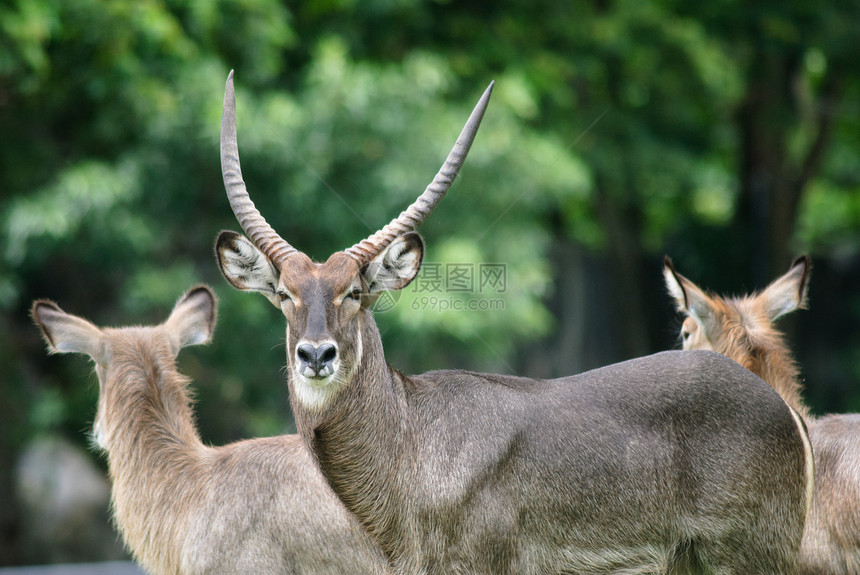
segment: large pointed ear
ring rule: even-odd
[[[179,299],[164,325],[174,342],[176,353],[182,347],[210,342],[215,328],[217,313],[217,299],[209,286],[201,285],[192,288]]]
[[[704,291],[676,271],[671,260],[667,255],[664,259],[664,267],[663,274],[668,291],[675,301],[678,311],[687,314],[705,327],[709,325],[713,317],[713,307],[709,298]]]
[[[811,259],[806,254],[795,259],[787,273],[774,281],[756,298],[764,307],[771,321],[799,308],[806,308],[807,300],[808,282],[811,270]]]
[[[269,299],[273,305],[280,308],[280,301],[276,294],[276,290],[280,277],[280,273],[264,254],[245,237],[232,231],[221,231],[216,241],[216,255],[219,267],[226,280],[237,289],[245,291],[256,291],[261,293]]]
[[[415,232],[408,232],[393,240],[381,253],[362,269],[362,279],[364,283],[366,292],[371,296],[377,295],[388,290],[399,290],[408,285],[415,277],[420,269],[424,252],[424,244],[419,234]]]
[[[31,315],[41,332],[52,353],[85,353],[101,364],[105,364],[104,349],[102,342],[102,332],[97,326],[82,318],[66,313],[54,302],[47,300],[36,300],[32,306]]]

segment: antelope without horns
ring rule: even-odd
[[[188,390],[189,381],[177,371],[175,359],[181,347],[210,341],[216,312],[214,296],[208,287],[200,286],[187,291],[163,324],[151,327],[100,328],[82,318],[67,314],[51,301],[35,301],[31,312],[52,352],[84,352],[94,359],[100,390],[93,436],[107,453],[116,525],[136,560],[152,574],[215,574],[384,573],[384,559],[336,498],[317,469],[301,439],[295,435],[247,440],[220,447],[203,446],[195,427]]]
[[[775,280],[760,293],[730,298],[709,294],[677,272],[669,259],[665,260],[664,275],[667,286],[681,313],[687,316],[680,331],[684,349],[713,350],[726,355],[758,375],[778,392],[788,404],[804,416],[808,427],[815,465],[814,496],[801,547],[801,572],[807,575],[855,575],[860,572],[860,414],[834,414],[817,418],[812,416],[801,395],[802,389],[799,369],[782,333],[776,327],[775,320],[792,311],[807,308],[807,294],[811,263],[806,255],[796,259],[786,274]]]
[[[793,574],[806,510],[806,455],[803,431],[778,395],[759,379],[725,357],[709,352],[668,352],[561,379],[543,380],[451,370],[406,377],[386,364],[380,335],[368,306],[384,291],[404,288],[417,274],[425,248],[415,230],[445,195],[464,161],[488,102],[492,86],[484,93],[440,170],[423,194],[397,218],[366,240],[317,264],[280,237],[255,208],[242,181],[236,136],[232,73],[226,85],[221,145],[222,169],[230,205],[250,240],[233,232],[221,232],[216,245],[220,268],[233,287],[262,293],[285,315],[288,384],[298,428],[336,494],[356,516],[399,573],[432,574],[467,573],[692,573]]]

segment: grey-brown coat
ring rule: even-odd
[[[263,293],[285,316],[288,383],[298,426],[334,490],[402,574],[505,573],[654,573],[793,574],[806,513],[811,455],[802,424],[768,385],[730,360],[711,352],[670,352],[627,362],[569,378],[547,381],[461,371],[438,371],[408,377],[388,367],[369,305],[385,290],[403,288],[416,276],[423,256],[423,240],[413,231],[443,197],[465,159],[490,95],[486,91],[438,174],[418,200],[380,232],[319,264],[285,242],[255,210],[240,175],[232,78],[227,83],[222,130],[222,170],[230,204],[250,239],[224,231],[217,240],[218,260],[226,279],[237,288]]]

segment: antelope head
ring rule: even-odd
[[[683,350],[712,350],[727,356],[757,375],[774,388],[793,409],[806,419],[809,415],[809,410],[802,398],[800,372],[782,333],[776,328],[775,321],[787,313],[806,306],[807,293],[811,262],[806,255],[795,260],[788,272],[771,283],[762,292],[743,297],[725,298],[707,293],[676,271],[669,258],[665,259],[664,276],[668,290],[676,302],[678,310],[686,316],[681,331]]]
[[[735,358],[731,352],[733,348],[753,346],[750,342],[760,336],[771,336],[774,332],[774,322],[779,318],[797,309],[806,307],[808,283],[811,267],[810,258],[804,255],[797,258],[785,274],[772,282],[761,292],[744,297],[726,298],[709,294],[675,270],[673,263],[667,256],[664,261],[664,277],[668,291],[675,301],[678,311],[686,316],[681,329],[682,344],[684,349],[703,349],[716,351]]]
[[[215,327],[217,312],[216,297],[209,287],[201,285],[190,289],[177,303],[168,319],[161,325],[148,327],[100,328],[85,319],[65,312],[54,301],[38,300],[32,305],[31,316],[40,329],[51,353],[80,353],[88,355],[93,359],[99,382],[99,398],[92,434],[96,444],[103,449],[111,449],[111,439],[118,426],[127,426],[128,413],[117,409],[117,405],[123,403],[117,398],[126,397],[127,390],[122,375],[129,373],[129,366],[158,357],[160,362],[158,371],[175,360],[182,347],[210,342]],[[153,352],[147,355],[140,355],[144,342]]]
[[[494,85],[489,86],[476,106],[443,165],[430,184],[414,203],[383,228],[350,248],[333,254],[323,263],[313,262],[307,255],[291,246],[269,225],[251,201],[241,174],[237,140],[233,75],[231,71],[226,84],[221,133],[221,161],[224,183],[232,209],[247,237],[230,231],[221,231],[216,243],[216,253],[220,269],[228,282],[238,289],[260,292],[285,315],[287,324],[286,337],[288,370],[298,399],[306,408],[319,408],[351,380],[362,359],[362,327],[370,318],[369,308],[384,291],[403,289],[418,274],[424,251],[423,241],[415,231],[444,197],[462,166],[478,129]]]

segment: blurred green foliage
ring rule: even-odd
[[[26,313],[32,299],[45,296],[101,325],[159,322],[182,291],[199,281],[214,285],[222,302],[214,345],[182,354],[182,369],[196,381],[199,419],[204,438],[213,443],[292,430],[283,377],[283,317],[262,298],[234,292],[218,275],[211,247],[219,229],[238,229],[225,199],[217,160],[223,83],[230,69],[236,69],[238,128],[245,181],[258,208],[287,240],[319,261],[367,236],[401,211],[431,180],[484,86],[496,80],[493,100],[468,161],[450,195],[423,228],[429,264],[504,263],[507,282],[502,311],[441,311],[421,304],[422,293],[406,288],[393,309],[377,315],[390,363],[409,372],[448,366],[531,373],[535,346],[550,347],[552,357],[537,372],[556,375],[571,366],[590,367],[672,345],[669,304],[660,287],[659,260],[668,251],[685,275],[724,293],[756,288],[782,271],[790,255],[808,249],[823,271],[813,279],[812,311],[795,338],[806,374],[821,374],[810,396],[821,410],[860,406],[858,338],[860,255],[860,70],[854,31],[860,26],[858,1],[745,3],[733,0],[705,3],[612,1],[535,3],[426,0],[278,2],[274,0],[12,0],[0,6],[0,367],[0,486],[6,487],[22,444],[42,431],[58,431],[81,443],[95,408],[96,381],[83,358],[48,358]],[[564,291],[571,253],[584,254],[586,290]],[[575,349],[554,346],[582,335],[596,347],[583,363],[566,364]],[[490,293],[436,293],[437,297],[465,302],[496,297]],[[0,545],[0,564],[18,561],[13,539]],[[0,531],[15,534],[15,511],[0,512]],[[570,299],[590,313],[574,318],[565,311]]]

